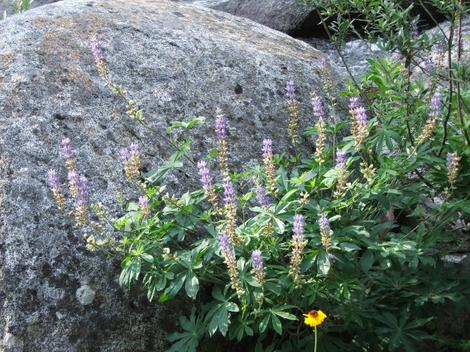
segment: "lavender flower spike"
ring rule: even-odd
[[[97,40],[95,39],[90,42],[90,46],[93,57],[96,63],[100,62],[100,61],[104,60],[104,57],[103,52],[101,47],[101,43]]]
[[[48,171],[48,182],[51,189],[53,189],[59,186],[59,179],[56,170],[51,169],[49,170]]]
[[[355,114],[356,122],[358,126],[367,126],[368,122],[368,120],[365,108],[361,106],[360,106],[355,109]]]
[[[328,219],[325,214],[321,214],[319,221],[320,230],[323,231],[330,231],[330,224]]]
[[[127,148],[122,148],[119,152],[119,156],[121,160],[125,161],[129,159],[131,155],[129,149]]]
[[[256,188],[256,199],[259,204],[263,207],[269,207],[271,204],[266,194],[265,188],[261,185],[258,185]]]
[[[149,199],[145,196],[140,196],[139,199],[139,207],[143,217],[147,217],[148,216],[150,212],[149,205]]]
[[[77,188],[78,186],[78,199],[80,203],[86,204],[88,200],[89,188],[88,181],[86,177],[81,175],[78,179]]]
[[[59,179],[56,171],[52,169],[51,169],[49,170],[48,171],[48,180],[49,186],[54,196],[54,199],[59,208],[59,209],[63,209],[65,204],[65,199],[62,193],[61,188],[59,183]]]
[[[139,145],[135,143],[131,143],[129,147],[129,152],[131,156],[132,157],[138,154],[139,152]]]
[[[322,101],[320,97],[315,95],[313,97],[312,95],[311,102],[313,111],[313,115],[318,118],[323,118],[325,114],[325,113]]]
[[[231,241],[228,235],[227,234],[223,234],[218,237],[220,247],[222,251],[225,256],[232,256],[233,254],[233,246]]]
[[[339,149],[337,149],[336,154],[336,167],[339,168],[345,168],[346,164],[346,152]]]
[[[224,202],[227,204],[234,204],[235,202],[235,193],[233,185],[231,181],[230,180],[226,180],[223,184],[224,192]]]
[[[439,91],[436,91],[432,97],[431,99],[430,106],[431,114],[435,117],[436,117],[440,114],[442,107],[442,101],[441,95]]]
[[[73,158],[75,155],[75,151],[72,149],[71,144],[71,140],[68,138],[64,138],[61,142],[61,148],[66,158]]]
[[[303,239],[304,233],[304,219],[303,215],[299,214],[297,214],[294,216],[294,220],[293,229],[294,235],[296,235]]]
[[[225,140],[227,137],[227,133],[226,120],[224,115],[223,114],[219,114],[216,116],[215,123],[215,130],[217,138],[220,142],[220,140]]]
[[[272,147],[272,140],[270,139],[264,139],[262,145],[263,158],[267,158],[272,157],[272,152],[273,154]]]
[[[293,100],[295,96],[295,84],[293,80],[288,80],[290,81],[287,81],[285,90],[286,92],[286,96],[289,100]]]
[[[257,270],[263,270],[264,266],[263,258],[260,250],[255,250],[252,252],[251,259],[252,257],[253,268]]]
[[[353,110],[363,105],[361,103],[359,97],[350,97],[349,102],[349,109],[352,110]]]
[[[203,160],[202,160],[197,163],[198,170],[200,177],[200,179],[204,189],[205,190],[207,191],[212,189],[213,185],[213,179],[207,166],[207,163]]]

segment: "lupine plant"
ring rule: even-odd
[[[470,105],[470,92],[465,76],[450,87],[431,77],[431,86],[415,80],[411,73],[410,50],[402,47],[406,60],[391,58],[371,62],[371,68],[362,81],[351,85],[342,95],[349,99],[349,116],[338,117],[337,107],[341,99],[334,96],[329,74],[325,74],[325,100],[318,92],[312,92],[311,126],[299,126],[299,94],[295,95],[295,82],[286,77],[286,127],[293,146],[297,146],[301,134],[311,139],[313,147],[308,151],[299,149],[294,159],[285,150],[277,150],[270,135],[257,147],[259,164],[244,170],[231,170],[231,155],[235,154],[228,128],[230,119],[218,109],[213,120],[215,154],[186,166],[198,168],[200,187],[170,195],[164,184],[165,175],[175,167],[184,167],[182,160],[188,144],[176,144],[179,148],[167,163],[146,174],[141,173],[139,147],[133,144],[120,152],[127,180],[136,186],[139,196],[129,201],[121,217],[108,220],[120,236],[111,241],[101,226],[92,223],[86,212],[106,213],[89,200],[87,182],[80,174],[70,140],[63,140],[62,149],[69,182],[68,195],[60,181],[58,171],[50,170],[47,179],[59,208],[74,207],[78,226],[88,225],[97,232],[88,237],[89,249],[110,248],[124,255],[120,283],[124,288],[140,282],[147,291],[148,299],[162,302],[185,295],[190,299],[186,313],[179,316],[180,330],[170,335],[170,352],[225,350],[240,351],[419,351],[444,344],[458,350],[460,342],[442,334],[444,319],[451,319],[455,308],[469,312],[469,278],[460,274],[460,265],[446,260],[467,240],[470,216],[468,123],[461,123],[459,109]],[[99,72],[113,91],[128,100],[128,94],[108,79],[108,70],[101,47],[94,42],[92,49]],[[144,124],[143,110],[128,102],[128,115]],[[415,28],[409,28],[410,45],[421,39]]]

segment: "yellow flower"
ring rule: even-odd
[[[303,314],[305,318],[304,319],[304,323],[309,326],[311,327],[315,327],[321,325],[327,316],[325,313],[320,310],[312,310],[307,314]]]

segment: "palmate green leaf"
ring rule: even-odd
[[[190,298],[195,299],[199,290],[199,281],[195,274],[191,272],[186,276],[185,289],[186,293]]]
[[[282,335],[282,324],[278,317],[274,314],[271,314],[271,320],[273,328],[279,335]]]
[[[196,319],[196,310],[193,306],[191,314],[189,319],[183,316],[179,318],[180,326],[185,331],[181,332],[174,333],[168,336],[168,340],[173,343],[169,350],[166,352],[196,352],[203,330],[202,320],[200,318]]]
[[[272,218],[274,224],[274,228],[277,234],[283,234],[285,231],[285,226],[284,222],[280,220],[280,219],[276,217],[272,217]]]
[[[176,275],[175,280],[171,282],[165,291],[165,295],[166,295],[170,298],[174,297],[181,289],[182,288],[186,278],[186,274],[182,273],[180,273]]]
[[[189,150],[191,142],[187,141],[181,145],[179,150],[170,156],[170,158],[164,164],[149,172],[143,175],[151,185],[157,185],[161,184],[164,180],[168,173],[177,168],[182,168],[183,164],[180,160],[187,151]]]
[[[171,126],[166,129],[167,133],[170,133],[173,129],[178,128],[191,129],[196,126],[202,124],[206,119],[207,118],[201,116],[191,120],[187,122],[183,121],[171,121]]]
[[[259,325],[259,329],[260,333],[264,333],[266,330],[270,321],[272,315],[269,313],[265,315],[265,316],[261,321]]]
[[[351,242],[344,242],[339,244],[340,248],[346,252],[351,252],[360,250],[361,248],[357,245]]]
[[[141,270],[141,261],[140,257],[132,257],[126,258],[123,262],[123,267],[119,278],[119,282],[120,286],[125,287],[129,287],[134,281],[138,280]]]
[[[373,252],[369,250],[368,250],[361,256],[360,263],[359,261],[361,269],[365,272],[369,271],[373,264],[375,260],[375,258]]]
[[[212,295],[216,301],[212,303],[210,308],[205,317],[206,322],[208,322],[208,326],[207,329],[210,336],[214,334],[219,330],[224,337],[227,333],[230,323],[230,312],[234,313],[239,311],[238,305],[233,302],[231,302],[223,295],[222,291],[218,288],[214,288],[212,291]]]
[[[321,249],[317,257],[317,264],[318,274],[326,276],[331,268],[331,264],[328,255],[324,249]]]
[[[271,312],[276,315],[283,318],[283,319],[290,320],[294,321],[299,319],[295,316],[295,315],[285,311],[287,309],[293,308],[289,306],[284,306],[276,309],[272,309]]]
[[[225,336],[228,330],[229,324],[229,313],[225,305],[219,304],[216,310],[213,314],[207,328],[210,336],[214,335],[218,329],[222,335]]]

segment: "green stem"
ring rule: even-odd
[[[317,333],[317,328],[315,325],[314,330],[315,339],[314,342],[314,352],[317,352],[317,342],[318,338]]]

